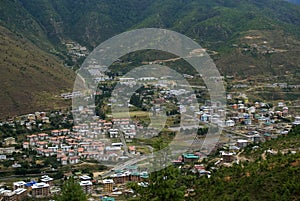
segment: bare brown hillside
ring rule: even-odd
[[[71,103],[63,101],[59,96],[60,92],[69,91],[72,89],[74,77],[74,72],[70,69],[68,69],[62,65],[62,63],[53,56],[44,52],[28,41],[20,36],[11,32],[4,27],[0,27],[0,78],[1,82],[0,89],[1,93],[0,94],[0,116],[4,118],[9,116],[43,110],[52,109],[66,106]]]

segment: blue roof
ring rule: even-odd
[[[30,187],[37,183],[38,182],[32,181],[29,182],[25,184],[26,187]]]

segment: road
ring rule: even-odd
[[[109,177],[115,173],[114,171],[119,170],[125,169],[127,167],[135,164],[148,158],[150,156],[139,156],[136,158],[134,158],[130,160],[123,163],[119,164],[113,168],[112,168],[110,172],[106,173],[103,176],[102,174],[102,178],[106,178]]]

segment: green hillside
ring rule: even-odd
[[[27,51],[36,59],[54,52],[63,60],[67,58],[65,46],[61,43],[68,41],[74,41],[87,47],[91,50],[103,41],[115,35],[131,29],[147,27],[156,27],[170,29],[184,34],[194,39],[207,49],[223,75],[234,75],[239,78],[262,76],[275,76],[280,75],[284,78],[279,81],[294,80],[299,82],[299,67],[300,7],[283,0],[225,0],[155,0],[151,1],[145,0],[91,0],[87,1],[75,0],[1,0],[0,5],[0,25],[6,28],[0,33],[5,36],[9,31],[9,36],[14,42],[9,46],[16,47],[15,39],[27,41],[32,52]],[[2,83],[10,83],[12,91],[16,91],[13,84],[17,74],[12,73],[3,77]],[[59,86],[52,78],[49,82],[49,86]],[[15,65],[20,68],[19,62],[11,61],[11,66]],[[23,63],[31,63],[36,61],[23,59]],[[0,46],[1,51],[5,51],[5,46]],[[57,94],[58,87],[52,89]],[[19,58],[13,51],[12,56]],[[30,75],[36,80],[35,74]],[[67,79],[68,84],[73,80]],[[51,70],[46,68],[41,71]],[[36,89],[31,91],[36,94]],[[22,99],[21,96],[14,99]],[[7,64],[1,63],[2,67]],[[290,79],[291,75],[296,78]],[[46,65],[36,62],[42,66]],[[21,48],[26,48],[20,44]]]
[[[135,201],[142,200],[173,200],[179,201],[183,200],[196,201],[228,201],[237,200],[248,201],[252,200],[267,201],[271,200],[276,201],[295,201],[300,199],[300,195],[299,191],[300,185],[299,181],[300,177],[300,155],[299,151],[300,139],[300,127],[296,127],[287,136],[278,138],[259,145],[259,148],[253,149],[255,145],[251,145],[246,148],[242,157],[245,157],[243,162],[240,162],[229,167],[215,167],[213,158],[203,161],[205,168],[211,170],[211,178],[190,172],[192,166],[186,165],[179,169],[174,167],[170,167],[150,175],[149,184],[149,188],[140,187],[134,184],[130,184],[137,192],[138,196],[129,200]],[[271,149],[273,154],[266,152]],[[214,169],[209,168],[214,167]]]

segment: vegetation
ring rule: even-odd
[[[43,51],[52,53],[69,64],[75,64],[67,55],[63,42],[70,41],[75,41],[92,49],[107,38],[130,29],[148,27],[156,27],[170,29],[186,35],[194,39],[208,50],[222,73],[242,77],[253,75],[271,76],[278,75],[286,76],[286,80],[290,79],[291,75],[298,75],[298,65],[299,61],[298,52],[300,33],[300,7],[281,0],[246,0],[238,1],[230,0],[224,1],[216,0],[212,1],[172,0],[156,0],[152,1],[144,0],[103,0],[99,1],[93,0],[84,2],[67,0],[62,1],[54,0],[17,0],[13,1],[3,0],[0,4],[0,38],[1,46],[0,50],[1,70],[0,103],[6,107],[0,111],[1,116],[5,115],[10,116],[15,114],[26,113],[37,108],[46,109],[51,109],[69,104],[55,97],[61,90],[71,89],[73,78],[72,72],[63,67],[57,59]],[[189,72],[185,63],[181,60],[167,63],[180,72]],[[264,46],[282,50],[282,52],[262,54],[258,48],[252,48],[255,44],[260,47]],[[138,65],[147,58],[135,53],[133,65]],[[148,59],[154,58],[161,54],[153,53]],[[246,36],[255,36],[251,39],[245,39]],[[127,62],[120,66],[127,68]]]
[[[181,168],[180,170],[174,167],[167,168],[158,172],[152,173],[149,179],[149,188],[139,186],[135,184],[129,184],[130,187],[137,191],[138,196],[130,200],[134,200],[161,200],[193,200],[197,201],[206,200],[285,200],[299,200],[300,196],[299,191],[300,185],[299,181],[300,177],[299,173],[300,169],[300,152],[294,153],[290,152],[274,154],[267,154],[266,158],[256,157],[254,152],[258,152],[262,153],[268,147],[272,145],[272,148],[282,150],[292,147],[299,147],[300,125],[291,131],[288,136],[276,139],[261,145],[260,149],[256,150],[252,153],[248,152],[246,156],[255,160],[236,164],[230,167],[222,167],[212,172],[211,178],[192,173],[189,168]],[[296,144],[289,144],[296,140]],[[207,164],[207,168],[212,165]]]
[[[62,194],[56,197],[55,198],[56,201],[85,201],[87,200],[87,196],[83,191],[80,185],[72,178],[66,180],[63,185],[62,190]]]
[[[63,67],[60,61],[51,55],[44,52],[24,38],[20,38],[6,28],[0,26],[0,39],[1,43],[0,54],[0,77],[1,81],[0,90],[0,103],[6,107],[0,107],[0,118],[2,119],[12,115],[28,113],[41,110],[49,110],[61,107],[65,107],[68,103],[59,97],[61,91],[70,90],[72,86],[72,82],[75,74],[69,69]]]

